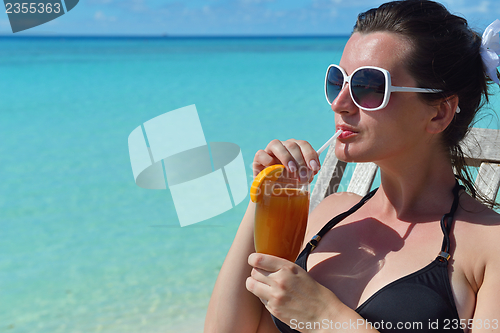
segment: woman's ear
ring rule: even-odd
[[[445,130],[454,118],[456,114],[460,112],[458,105],[459,100],[458,96],[454,95],[440,101],[435,107],[435,113],[433,117],[428,124],[427,131],[434,134],[440,133]]]

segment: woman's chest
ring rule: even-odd
[[[368,220],[354,224],[340,225],[325,235],[318,246],[310,255],[307,262],[308,271],[313,278],[332,291],[349,307],[356,309],[378,294],[393,297],[395,291],[406,290],[413,298],[424,295],[422,290],[430,292],[426,299],[432,299],[434,293],[443,298],[447,298],[446,293],[441,293],[440,289],[448,287],[450,296],[446,301],[459,311],[460,318],[468,318],[472,316],[476,296],[472,291],[463,272],[463,267],[452,258],[449,267],[434,267],[427,269],[440,252],[443,236],[438,226],[427,225],[426,228],[415,228],[409,224],[407,230],[395,230],[376,220]]]

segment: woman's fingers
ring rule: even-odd
[[[248,258],[248,262],[250,266],[254,267],[254,268],[269,272],[275,272],[282,268],[284,264],[291,263],[287,260],[275,256],[259,253],[252,253]]]
[[[299,178],[303,181],[307,180],[311,181],[313,176],[319,171],[320,165],[317,153],[307,141],[291,139],[286,141],[272,140],[264,150],[260,150],[256,153],[253,164],[254,176],[255,176],[266,167],[275,164],[283,164],[289,173],[294,177]]]
[[[288,162],[289,170],[294,175],[292,176],[299,178],[303,181],[307,180],[309,172],[307,164],[302,153],[301,148],[294,140],[288,140],[282,143],[287,150],[293,159]]]
[[[293,263],[281,258],[265,254],[253,253],[248,257],[248,262],[253,268],[250,277],[247,278],[246,283],[246,288],[260,299],[263,304],[267,306],[268,302],[272,298],[273,292],[273,288],[276,288],[277,280],[275,275],[287,265],[294,265]],[[276,291],[274,293],[276,296]]]
[[[252,165],[253,175],[254,177],[258,175],[262,170],[268,166],[277,164],[281,164],[281,162],[273,156],[272,156],[265,151],[263,150],[259,150],[255,155],[254,160]]]
[[[319,171],[319,159],[317,153],[307,141],[291,139],[283,143],[293,157],[297,165],[297,169],[296,176],[300,178],[303,181],[312,180],[313,176]]]
[[[314,173],[315,174],[319,171],[320,167],[320,163],[318,154],[310,144],[309,142],[302,140],[296,140],[297,145],[300,147],[303,157],[306,162],[308,166]]]
[[[287,260],[269,255],[254,253],[249,256],[248,261],[253,268],[250,277],[247,278],[246,283],[247,290],[257,296],[266,307],[274,316],[287,321],[291,318],[300,318],[301,314],[304,310],[304,305],[314,308],[306,303],[309,297],[314,297],[317,293],[317,282],[312,279],[305,271],[295,264]]]
[[[265,149],[264,151],[277,160],[286,167],[289,172],[294,173],[297,171],[297,166],[293,156],[286,145],[286,141],[283,142],[278,140],[272,140]]]
[[[258,297],[259,297],[262,303],[266,304],[270,297],[271,290],[271,286],[269,285],[269,281],[266,281],[266,277],[263,272],[258,270],[254,268],[252,271],[251,276],[247,278],[246,283],[246,289]]]

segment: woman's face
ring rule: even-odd
[[[332,104],[332,109],[335,113],[335,119],[336,127],[344,130],[335,147],[336,156],[341,160],[359,162],[371,161],[380,163],[381,161],[393,158],[414,158],[418,148],[426,137],[426,124],[431,117],[432,107],[421,101],[416,93],[400,92],[392,93],[387,107],[377,111],[367,111],[360,109],[353,103],[346,85]],[[417,87],[415,81],[404,67],[407,55],[411,52],[411,44],[396,34],[384,32],[375,32],[367,34],[354,33],[349,40],[346,45],[339,65],[346,71],[347,75],[351,75],[353,71],[362,66],[374,66],[387,69],[390,73],[393,86]]]

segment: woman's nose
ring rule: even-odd
[[[353,112],[357,110],[358,109],[356,105],[354,103],[350,95],[348,82],[347,84],[346,82],[338,95],[332,103],[331,105],[331,109],[335,112],[339,113],[346,112]]]

